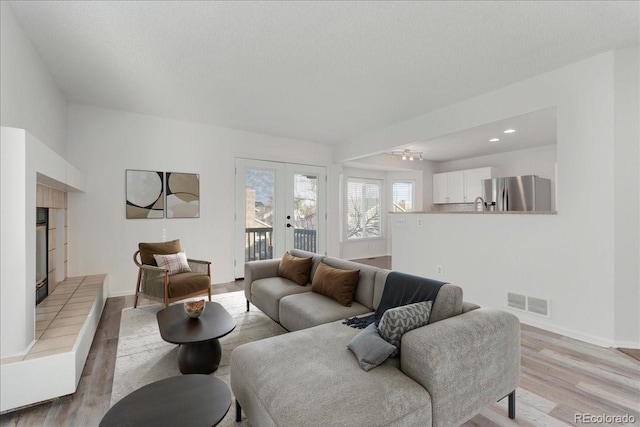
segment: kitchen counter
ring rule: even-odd
[[[438,214],[442,215],[459,214],[466,214],[489,215],[556,215],[558,211],[420,211],[416,212],[388,212],[394,214]]]

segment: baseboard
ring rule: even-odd
[[[121,291],[109,292],[107,297],[109,298],[114,297],[119,297],[126,296],[135,295],[135,291],[131,291],[127,290],[128,291]]]
[[[618,348],[631,349],[636,350],[640,350],[640,343],[638,342],[624,341],[616,341],[615,343],[615,347]]]
[[[606,348],[619,347],[614,341],[582,332],[570,329],[547,324],[543,322],[539,322],[534,319],[528,318],[524,319],[519,316],[521,323],[548,331],[591,344]],[[516,310],[508,310],[516,315],[521,314]],[[634,345],[638,346],[638,342]],[[634,347],[626,347],[630,349]]]

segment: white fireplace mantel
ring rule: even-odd
[[[40,183],[64,191],[86,192],[86,182],[84,176],[63,158],[23,129],[0,127],[0,358],[26,353],[35,340],[35,226],[36,184]]]

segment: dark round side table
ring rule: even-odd
[[[209,374],[218,368],[221,357],[221,346],[218,339],[233,331],[236,326],[236,321],[220,304],[213,302],[206,302],[206,306],[200,317],[192,319],[188,317],[184,310],[183,304],[175,304],[163,309],[157,313],[157,318],[160,334],[163,340],[172,343],[181,345],[178,355],[178,365],[182,374]]]
[[[100,423],[100,427],[119,426],[135,426],[174,427],[185,426],[196,427],[215,426],[225,417],[231,404],[231,392],[226,383],[219,379],[208,375],[183,375],[154,382],[136,390],[119,401],[106,413]]]

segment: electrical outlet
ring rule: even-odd
[[[423,225],[423,219],[419,218],[418,220],[417,218],[417,227],[422,227]]]
[[[438,275],[443,275],[444,273],[443,266],[441,265],[437,265],[436,267],[436,271]]]
[[[403,218],[397,218],[395,221],[395,225],[398,226],[404,226],[405,224],[405,219]]]

